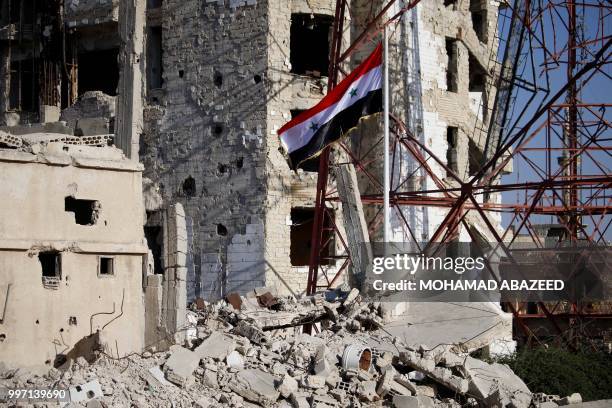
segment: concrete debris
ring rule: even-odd
[[[574,404],[578,404],[582,403],[582,399],[581,394],[577,393],[574,393],[570,395],[560,399],[556,403],[560,406],[562,406]]]
[[[532,394],[528,388],[520,378],[514,374],[510,368],[506,365],[496,363],[490,364],[472,357],[467,357],[463,366],[458,367],[469,381],[469,388],[471,393],[493,405],[504,406],[511,404],[515,408],[527,407],[531,404],[532,398]]]
[[[98,380],[94,380],[84,384],[78,385],[69,389],[70,399],[73,402],[86,402],[99,397],[103,396],[102,388]]]
[[[274,388],[274,376],[271,374],[258,369],[246,369],[235,374],[230,380],[228,384],[231,390],[237,393],[244,398],[250,401],[259,403],[265,406],[274,403],[278,398],[281,393]]]
[[[373,328],[353,333],[349,328],[352,322],[366,315],[372,320],[381,308],[376,305],[363,304],[358,292],[353,291],[346,297],[338,296],[331,304],[322,297],[299,299],[279,297],[268,291],[232,299],[240,304],[239,309],[226,300],[215,303],[200,302],[191,306],[191,323],[196,325],[195,336],[181,345],[173,345],[168,352],[149,352],[127,357],[127,363],[99,352],[97,360],[86,362],[78,360],[61,371],[31,378],[20,376],[0,375],[0,387],[13,387],[25,384],[40,386],[57,382],[57,387],[69,387],[79,401],[89,402],[88,391],[93,389],[94,398],[105,406],[169,406],[181,400],[180,406],[210,407],[225,406],[251,406],[295,408],[362,407],[371,406],[413,408],[476,406],[544,407],[548,408],[581,402],[579,393],[565,398],[532,393],[506,365],[485,363],[447,345],[432,349],[420,344],[406,344],[399,338]],[[323,319],[314,334],[300,333],[296,325],[305,315],[318,316]],[[265,325],[275,321],[287,327],[268,330]],[[322,316],[329,316],[327,309],[336,310],[335,323]]]
[[[194,370],[198,367],[199,363],[198,354],[188,349],[178,346],[171,346],[171,354],[164,366],[164,372],[167,380],[182,387],[186,387],[192,384],[194,379],[193,374]]]
[[[222,360],[235,349],[235,343],[233,339],[227,335],[217,332],[213,332],[210,336],[203,341],[194,351],[201,358],[210,358],[218,360]]]

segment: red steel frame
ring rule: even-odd
[[[390,192],[392,207],[399,208],[405,206],[448,208],[445,218],[428,240],[427,247],[455,239],[461,224],[472,235],[465,218],[469,211],[475,212],[502,249],[509,255],[507,248],[521,232],[526,232],[538,247],[542,245],[533,227],[538,217],[553,216],[566,230],[564,240],[603,243],[612,220],[610,216],[612,175],[608,166],[612,153],[612,140],[607,112],[612,103],[589,103],[581,99],[581,92],[593,78],[610,78],[605,69],[611,58],[612,35],[606,34],[604,20],[612,14],[612,7],[602,1],[585,2],[541,0],[528,2],[527,13],[522,17],[512,10],[512,17],[521,23],[532,40],[528,45],[530,53],[541,52],[544,59],[540,74],[565,66],[565,81],[555,81],[556,89],[543,92],[540,104],[530,117],[515,125],[491,156],[484,161],[477,172],[466,181],[448,167],[445,158],[440,158],[418,139],[411,134],[399,119],[392,117],[392,152],[406,151],[437,187],[426,191],[400,191],[403,181]],[[313,294],[319,289],[333,287],[339,277],[350,265],[350,252],[347,244],[335,224],[325,227],[324,220],[327,212],[333,211],[332,204],[341,201],[330,182],[330,167],[334,165],[329,147],[322,154],[320,160],[307,289],[307,294]],[[337,0],[333,31],[329,72],[329,89],[333,88],[343,72],[339,65],[369,39],[378,35],[383,26],[391,23],[404,13],[417,5],[419,1],[410,2],[391,18],[384,17],[396,0],[389,0],[345,52],[341,51],[343,26],[347,5],[345,0]],[[558,323],[559,318],[579,319],[587,316],[597,318],[612,318],[612,311],[587,312],[581,305],[573,304],[569,311],[538,302],[539,315],[527,315],[515,304],[505,304],[507,310],[513,313],[517,327],[528,337],[538,340],[526,323],[526,317],[546,317],[568,345],[573,346]],[[370,169],[373,164],[366,154],[359,155],[340,142],[337,147],[345,151],[358,172],[362,173],[377,193],[362,195],[363,205],[381,205],[383,201],[381,179]],[[321,264],[321,250],[331,243],[331,239],[323,240],[325,228],[332,229],[343,249],[343,255],[333,257],[343,261],[332,280]],[[598,13],[598,26],[595,38],[580,38],[577,32],[578,10]],[[510,161],[525,163],[532,174],[531,180],[508,184],[500,175]],[[487,193],[521,193],[523,198],[513,203],[479,203],[478,197]],[[502,234],[486,215],[494,212],[510,214],[511,220],[507,229]],[[451,187],[437,176],[430,166],[431,161],[443,168],[460,187]],[[401,211],[396,211],[414,242],[419,242]],[[544,23],[546,16],[553,16],[563,22],[562,27]],[[371,233],[381,226],[380,214],[369,223]],[[589,160],[592,168],[586,174],[582,169],[581,160]],[[554,164],[557,155],[564,157],[562,162]],[[394,165],[401,159],[394,154]]]

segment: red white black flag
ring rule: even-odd
[[[382,62],[382,45],[379,44],[370,56],[342,81],[315,106],[297,116],[278,130],[282,145],[289,154],[292,170],[297,169],[305,161],[318,155],[325,147],[339,139],[358,124],[361,118],[383,111],[382,94],[382,81],[383,77]]]

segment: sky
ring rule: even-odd
[[[514,134],[530,119],[540,106],[559,90],[567,81],[566,67],[568,34],[567,29],[568,14],[563,2],[556,0],[557,7],[547,9],[538,17],[533,18],[532,33],[522,49],[521,60],[517,74],[520,79],[538,88],[536,92],[515,88],[513,95],[515,99],[512,108],[513,115],[509,121],[513,126],[508,127],[505,136]],[[600,2],[592,0],[580,2],[577,8],[579,41],[587,41],[612,35],[612,8],[605,10],[594,6]],[[583,131],[592,135],[597,126],[602,126],[599,138],[600,146],[611,149],[590,152],[592,159],[587,155],[582,155],[582,173],[590,175],[607,175],[612,167],[612,133],[607,126],[586,111],[580,110],[586,120],[592,119],[592,125]],[[587,82],[581,81],[580,102],[593,104],[610,102],[609,95],[612,91],[612,69],[609,64]],[[531,168],[527,160],[516,156],[513,164],[514,172],[501,178],[503,183],[512,183],[543,180],[536,171]],[[584,50],[578,49],[577,61],[589,61],[602,45],[600,41],[587,46]],[[500,39],[507,38],[509,9],[500,10],[500,18],[498,23]],[[525,193],[507,192],[501,197],[504,203],[525,202]],[[528,159],[544,167],[546,160],[543,151],[533,151],[525,154]],[[540,131],[528,147],[540,148],[545,146],[546,132]],[[551,216],[534,216],[530,219],[532,223],[557,223]],[[606,110],[595,109],[607,122],[611,120],[610,107]],[[561,153],[557,151],[551,155],[551,167],[555,170],[559,168],[555,159]],[[503,223],[506,228],[512,218],[509,213],[503,215]],[[553,146],[560,147],[562,143],[561,139],[553,135]],[[546,120],[544,115],[531,127],[532,131]],[[588,233],[592,232],[591,221],[584,219]],[[612,225],[604,237],[609,241],[612,237]],[[581,194],[583,199],[587,198],[592,192],[586,191]],[[599,204],[610,205],[609,200],[600,200]],[[611,220],[609,215],[603,221],[604,225]],[[556,102],[561,103],[566,99],[564,95]],[[503,52],[499,52],[498,59],[502,58]],[[556,125],[555,129],[560,132],[561,127]],[[607,13],[602,18],[601,10]],[[524,108],[524,115],[518,115]]]

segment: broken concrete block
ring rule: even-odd
[[[422,381],[426,378],[425,374],[419,371],[412,371],[408,373],[408,378],[411,380],[418,381]]]
[[[398,374],[392,366],[388,366],[384,368],[384,373],[381,378],[377,386],[376,392],[380,397],[384,397],[390,390],[394,381],[394,377]]]
[[[569,396],[567,396],[558,400],[557,403],[559,406],[563,406],[573,404],[578,404],[582,403],[582,398],[580,393],[574,393]]]
[[[86,402],[95,398],[103,397],[103,394],[101,386],[97,379],[74,387],[69,388],[70,400],[72,402]]]
[[[258,327],[243,320],[239,322],[237,326],[233,330],[233,332],[239,335],[246,337],[254,343],[260,345],[268,344],[270,339],[266,333],[264,333],[262,329]]]
[[[166,379],[162,371],[159,366],[153,366],[148,370],[148,374],[145,380],[151,386],[155,387],[168,386],[173,385],[168,381]]]
[[[231,352],[226,356],[226,362],[229,367],[240,369],[244,368],[244,360],[240,354],[235,350]]]
[[[167,380],[182,387],[186,387],[190,385],[194,382],[193,372],[198,367],[200,359],[197,353],[179,346],[172,346],[170,349],[172,354],[171,355],[164,365],[164,372]]]
[[[278,398],[281,393],[274,388],[274,376],[258,369],[246,369],[235,374],[228,383],[230,389],[250,401],[258,403],[265,406],[274,403]]]
[[[310,404],[307,399],[306,395],[301,393],[294,393],[290,396],[290,400],[294,408],[310,408]]]
[[[314,408],[332,408],[337,407],[339,406],[336,400],[330,396],[313,394],[311,400],[311,407]]]
[[[330,365],[326,359],[327,349],[326,345],[320,345],[317,349],[314,359],[313,370],[314,374],[323,376],[327,376],[330,372]]]
[[[202,397],[195,402],[193,406],[195,408],[208,408],[212,407],[216,405],[216,400],[215,402],[212,398],[206,397]]]
[[[399,374],[395,376],[394,380],[401,385],[409,390],[414,394],[418,393],[417,392],[417,386],[411,382],[408,376],[406,375],[399,375]]]
[[[487,403],[501,405],[505,402],[510,403],[517,408],[529,407],[532,399],[532,394],[522,380],[506,365],[496,363],[490,364],[480,360],[468,356],[463,365],[459,367],[469,381],[469,389],[470,393],[483,400],[487,401]]]
[[[213,332],[210,336],[203,341],[194,351],[200,359],[208,357],[218,360],[222,360],[235,349],[235,343],[232,338],[224,334],[217,332]]]
[[[434,385],[417,385],[416,388],[416,395],[419,396],[425,396],[433,398],[435,398],[436,392],[437,391]]]
[[[326,383],[325,381],[325,377],[320,376],[316,375],[308,375],[304,377],[303,382],[303,386],[307,388],[315,389],[319,389],[325,387]]]
[[[359,295],[359,290],[356,288],[352,288],[343,302],[343,305],[346,306],[350,305],[356,300]]]
[[[208,386],[212,388],[219,388],[218,379],[218,375],[217,371],[212,370],[208,368],[206,368],[203,375],[203,383]]]
[[[396,408],[434,408],[434,401],[432,398],[424,396],[393,396],[393,406]]]
[[[357,394],[360,400],[365,401],[372,402],[379,398],[376,392],[376,381],[364,381],[359,383],[357,387]]]
[[[298,391],[298,382],[294,378],[287,374],[284,374],[280,382],[277,387],[277,389],[284,398],[288,398],[294,393]]]

